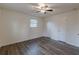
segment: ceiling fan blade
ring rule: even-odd
[[[54,11],[51,9],[47,10],[45,11]]]

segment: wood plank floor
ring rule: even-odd
[[[79,55],[79,48],[65,43],[60,41],[56,41],[46,37],[41,37],[39,38],[30,40],[18,43],[5,46],[0,48],[0,55]]]

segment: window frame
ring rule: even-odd
[[[31,19],[30,22],[30,26],[31,28],[35,28],[38,27],[38,20],[36,19]]]

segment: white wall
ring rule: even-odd
[[[73,11],[66,12],[59,14],[51,16],[45,19],[46,20],[45,24],[46,23],[45,33],[44,31],[45,34],[43,34],[52,38],[52,39],[59,40],[63,41],[68,43],[79,47],[79,34],[78,36],[79,32],[79,10],[71,10]],[[46,31],[46,29],[47,29],[47,30]],[[47,32],[47,33],[46,34],[46,32]]]
[[[0,9],[0,46],[2,46],[18,42],[27,40],[35,38],[42,36],[47,36],[52,38],[52,39],[64,41],[70,44],[77,46],[79,46],[79,34],[78,36],[79,32],[79,10],[71,11],[63,13],[56,15],[51,16],[44,19],[33,17],[25,15],[25,14],[10,10],[2,9]],[[38,20],[38,27],[36,28],[30,28],[30,19],[33,18],[34,18]]]
[[[79,47],[79,34],[78,36],[79,32],[79,10],[77,10],[75,11],[68,16],[67,20],[66,29],[67,27],[66,31],[67,29],[66,34],[66,42]]]
[[[40,18],[36,18],[36,17],[34,18],[38,20],[38,27],[35,29],[30,29],[30,19],[33,17],[29,16],[28,16],[24,14],[14,11],[4,9],[0,9],[0,46],[2,46],[14,43],[22,41],[31,39],[42,36],[42,31],[43,31],[42,27],[43,29],[42,20]]]
[[[46,26],[47,32],[46,30],[47,34],[44,35],[49,35],[47,36],[52,38],[52,39],[64,41],[65,39],[65,25],[66,17],[65,19],[64,15],[54,15],[56,16],[52,16],[45,19],[46,21]]]

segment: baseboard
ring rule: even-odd
[[[58,39],[58,41],[68,45],[73,46],[79,48],[79,46],[74,45],[70,43],[63,41],[59,41]]]
[[[78,47],[79,49],[79,46],[77,45],[75,45],[71,43],[65,41],[59,40],[55,40],[58,41],[59,41],[66,44],[76,47]],[[49,38],[54,40],[56,39],[54,39],[50,37]]]
[[[68,44],[79,48],[79,46],[66,42]]]
[[[32,39],[29,39],[21,41],[17,41],[9,44],[1,45],[0,47],[6,46],[19,43],[22,42],[30,40],[41,38],[50,38],[52,41],[53,40],[55,39],[52,39],[50,37],[44,36],[39,36],[41,37],[36,37]],[[64,41],[57,40],[57,41],[70,45],[75,47],[79,47],[79,46],[76,46]]]
[[[44,36],[39,36],[41,37],[37,37],[30,39],[19,41],[14,42],[12,43],[1,45],[0,47],[11,45],[19,43],[30,40],[41,38],[46,37]]]

